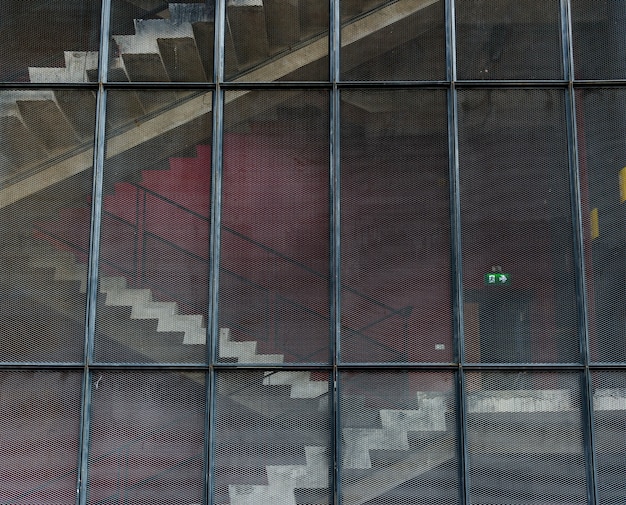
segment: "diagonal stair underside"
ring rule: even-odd
[[[154,139],[211,112],[212,108],[211,93],[199,92],[190,97],[183,95],[165,109],[153,112],[128,129],[119,132],[111,131],[107,142],[106,157],[113,158],[149,140]],[[46,161],[41,169],[30,167],[30,175],[0,189],[0,209],[90,168],[93,163],[93,151],[88,142],[70,150],[56,160]],[[308,41],[288,52],[279,54],[263,64],[236,78],[233,82],[264,82],[284,78],[304,66],[324,58],[328,53],[328,35],[323,35]],[[342,47],[348,46],[394,24],[406,19],[441,0],[397,0],[344,25],[342,32]],[[97,53],[72,53],[66,56],[69,63],[68,70],[32,70],[33,77],[51,81],[51,85],[63,79],[66,71],[80,74],[83,80],[88,80],[89,68],[97,58]],[[384,39],[387,46],[380,51],[388,50],[417,35],[407,30],[393,30],[393,35]],[[255,104],[250,113],[260,113],[277,105],[282,99],[278,96],[272,100],[265,100],[263,105]],[[228,92],[225,97],[226,103],[243,100],[250,91],[242,90]],[[349,64],[355,66],[363,62],[354,58]],[[4,117],[19,120],[18,115],[12,113]],[[191,138],[190,143],[200,142],[201,138]],[[40,96],[38,100],[47,100],[51,98]],[[162,157],[174,153],[162,152]],[[164,148],[169,144],[163,143]]]

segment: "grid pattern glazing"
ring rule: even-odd
[[[36,505],[154,504],[207,505],[614,504],[626,502],[626,489],[620,482],[626,406],[624,207],[626,200],[626,68],[622,39],[626,29],[626,7],[614,0],[192,0],[29,0],[4,0],[0,6],[2,57],[0,64],[0,343],[0,502]]]

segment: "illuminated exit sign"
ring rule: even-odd
[[[484,285],[510,285],[510,274],[506,273],[493,272],[484,274]]]

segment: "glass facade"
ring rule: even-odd
[[[0,503],[20,505],[418,505],[626,504],[626,237],[626,6],[619,0],[192,0],[55,0],[4,0],[1,4],[0,125]]]

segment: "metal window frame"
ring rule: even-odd
[[[325,82],[229,82],[224,79],[224,47],[226,0],[215,0],[214,73],[212,82],[190,83],[134,83],[108,82],[108,62],[112,0],[101,0],[99,83],[49,84],[41,83],[0,83],[0,89],[38,89],[59,88],[92,90],[97,92],[94,150],[91,231],[83,362],[76,363],[0,362],[0,370],[70,370],[83,372],[76,505],[84,505],[88,502],[89,444],[91,417],[92,373],[105,370],[160,370],[205,372],[206,382],[205,443],[205,504],[214,504],[215,392],[216,373],[230,370],[320,370],[330,374],[333,383],[331,404],[332,481],[330,493],[334,504],[341,505],[341,446],[340,373],[356,370],[379,371],[448,371],[456,376],[456,386],[460,503],[470,503],[468,465],[466,372],[485,371],[529,371],[576,372],[580,375],[588,500],[591,505],[598,501],[597,467],[595,446],[592,373],[605,370],[626,372],[626,363],[593,363],[589,351],[588,304],[586,283],[576,113],[580,105],[576,100],[576,90],[612,86],[626,89],[626,79],[594,80],[575,80],[571,0],[560,0],[563,76],[556,80],[506,80],[470,81],[457,79],[456,63],[455,0],[444,0],[445,16],[446,80],[429,81],[340,81],[341,29],[340,0],[329,0],[329,80]],[[460,190],[457,94],[459,89],[560,88],[565,97],[571,208],[581,360],[577,363],[481,364],[465,362],[464,338]],[[207,358],[205,363],[168,363],[156,364],[95,362],[93,357],[98,282],[107,99],[108,91],[115,89],[199,89],[213,92],[212,130],[212,164],[213,168],[210,246],[211,260],[208,290],[210,303],[207,330]],[[329,114],[330,268],[330,325],[332,360],[328,363],[286,364],[272,366],[219,363],[217,359],[221,201],[221,192],[224,91],[239,89],[255,90],[272,89],[327,89],[330,96]],[[413,89],[434,88],[447,91],[448,150],[450,185],[451,260],[454,355],[454,363],[342,363],[340,358],[341,320],[341,194],[340,97],[342,89]]]

